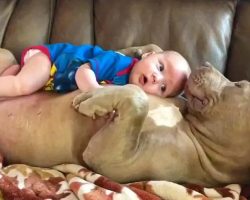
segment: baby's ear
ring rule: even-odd
[[[155,53],[156,52],[153,51],[149,52],[143,53],[141,57],[144,58],[150,55],[155,54]]]

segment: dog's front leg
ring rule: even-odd
[[[81,94],[75,98],[73,104],[77,110],[81,113],[94,118],[97,116],[104,116],[108,114],[112,116],[108,123],[92,137],[86,149],[83,154],[83,159],[91,168],[98,172],[106,175],[118,180],[123,180],[122,176],[127,176],[126,174],[122,174],[122,171],[126,172],[133,169],[129,168],[130,159],[132,160],[136,154],[138,148],[140,137],[141,128],[148,112],[148,97],[139,87],[132,85],[125,86],[112,86],[96,90],[92,92]]]

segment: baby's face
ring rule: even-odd
[[[153,53],[145,55],[142,59],[135,64],[131,72],[129,79],[129,83],[138,85],[140,87],[147,93],[163,97],[167,97],[174,96],[178,95],[183,89],[187,79],[190,73],[190,69],[188,64],[186,60],[179,53],[172,51],[168,51],[161,53]]]

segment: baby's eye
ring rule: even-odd
[[[159,66],[159,70],[162,71],[164,70],[164,66],[162,64]]]
[[[166,86],[167,85],[163,84],[161,86],[161,91],[163,94],[166,90]]]

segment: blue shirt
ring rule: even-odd
[[[138,59],[126,56],[118,52],[110,50],[107,51],[98,46],[90,45],[80,45],[78,46],[67,43],[59,43],[57,44],[53,44],[41,46],[47,48],[49,55],[48,55],[52,63],[51,73],[51,77],[45,87],[45,90],[54,90],[58,92],[64,92],[71,91],[77,89],[77,86],[75,80],[75,75],[76,71],[82,64],[86,63],[90,63],[91,68],[94,72],[96,76],[97,81],[100,82],[104,81],[110,83],[117,85],[124,85],[128,83],[130,71],[137,60]]]

